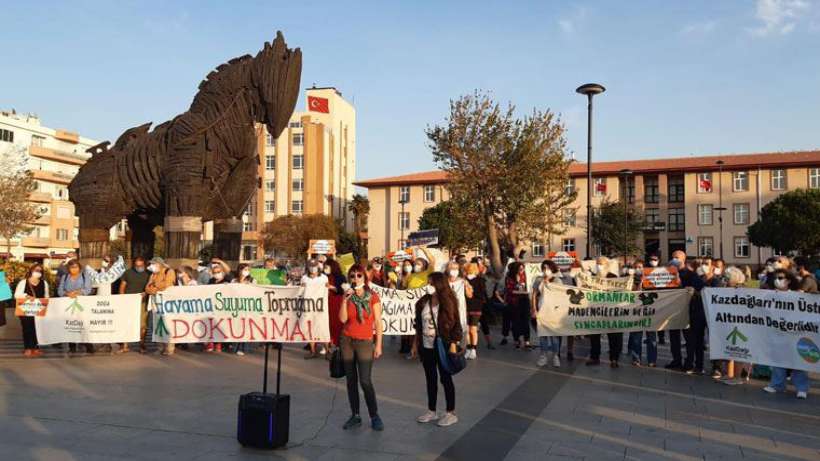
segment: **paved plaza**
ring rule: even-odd
[[[290,443],[286,449],[269,452],[242,448],[235,440],[237,396],[261,385],[262,350],[244,356],[181,351],[173,357],[135,354],[63,357],[62,352],[48,347],[45,359],[22,359],[16,340],[0,339],[0,452],[5,460],[70,460],[137,459],[214,460],[235,459],[350,460],[504,460],[623,460],[777,459],[820,460],[820,392],[813,390],[807,401],[797,401],[793,394],[770,396],[761,392],[762,382],[734,387],[717,384],[707,377],[692,377],[659,369],[586,367],[581,360],[559,369],[538,369],[533,365],[537,352],[520,352],[507,345],[495,351],[480,350],[480,357],[456,378],[458,424],[444,429],[414,422],[426,407],[422,366],[397,355],[398,344],[388,338],[385,357],[377,363],[374,378],[386,431],[378,434],[365,427],[346,433],[340,429],[349,412],[342,380],[329,379],[326,360],[304,361],[300,347],[286,347],[283,356],[283,391],[292,395]]]

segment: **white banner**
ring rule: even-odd
[[[379,296],[382,307],[382,313],[383,335],[415,335],[415,330],[414,326],[415,318],[415,306],[417,301],[428,292],[427,286],[421,288],[406,290],[400,290],[382,287],[371,283],[370,288]]]
[[[704,288],[703,295],[709,330],[709,354],[712,359],[725,359],[786,368],[820,372],[820,295],[797,292],[784,292],[746,288]]]
[[[125,262],[120,255],[113,265],[105,272],[98,272],[87,264],[84,269],[86,276],[92,280],[92,286],[97,287],[100,285],[111,284],[122,276],[126,270]]]
[[[557,284],[547,284],[541,292],[544,302],[537,316],[538,336],[572,336],[613,332],[650,331],[687,328],[689,322],[689,301],[691,297],[691,290],[670,290],[653,292],[615,291],[605,291],[589,290]]]
[[[127,294],[125,295],[89,296],[50,298],[44,315],[35,317],[37,339],[40,344],[71,343],[102,343],[139,342],[141,294]]]
[[[601,278],[595,276],[589,273],[583,272],[579,272],[575,277],[576,281],[581,288],[609,291],[631,291],[633,288],[634,281],[633,277]]]
[[[226,284],[195,286],[173,286],[151,298],[154,304],[154,341],[180,343],[213,342],[330,342],[327,294],[327,287],[266,286],[230,283]]]

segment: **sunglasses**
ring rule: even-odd
[[[352,273],[351,278],[359,279],[363,279],[364,278],[364,274],[358,273],[357,274],[353,274]]]

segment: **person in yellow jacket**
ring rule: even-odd
[[[424,247],[417,248],[420,250],[426,259],[419,257],[415,258],[413,262],[413,272],[407,279],[407,289],[411,289],[420,288],[427,285],[429,276],[431,274],[435,271],[436,263],[435,256]]]
[[[159,257],[155,257],[149,261],[148,269],[151,274],[145,289],[146,294],[152,296],[176,284],[176,274],[174,270],[167,265],[163,259]],[[175,345],[169,341],[169,342],[163,345],[161,351],[162,355],[172,355],[175,350]],[[144,336],[142,339],[141,350],[144,350]]]

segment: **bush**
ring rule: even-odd
[[[0,260],[0,270],[5,272],[6,280],[13,292],[17,284],[21,280],[23,280],[31,264],[26,262],[18,261]],[[44,278],[49,286],[49,295],[53,297],[56,293],[56,274],[44,266]]]

